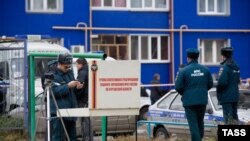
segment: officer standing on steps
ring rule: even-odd
[[[221,49],[221,53],[223,62],[220,64],[222,65],[220,69],[218,81],[217,90],[217,97],[219,102],[222,106],[223,110],[223,115],[225,123],[226,124],[237,124],[238,120],[237,110],[237,106],[239,99],[239,90],[238,85],[240,82],[240,70],[238,66],[232,58],[233,51],[233,47],[225,47]]]
[[[208,104],[208,90],[213,87],[213,82],[212,77],[210,71],[206,67],[199,64],[197,60],[199,56],[199,52],[197,49],[191,48],[187,50],[187,58],[188,64],[184,68],[179,71],[175,84],[177,92],[182,95],[182,102],[184,107],[190,130],[192,139],[192,141],[201,141],[204,135],[204,118],[207,102]]]
[[[79,82],[74,80],[74,77],[72,69],[71,71],[72,59],[72,55],[67,53],[65,54],[60,54],[59,53],[57,66],[54,72],[54,78],[53,82],[52,91],[54,95],[56,100],[56,104],[58,105],[59,109],[71,108],[75,108],[77,107],[77,103],[76,98],[74,92],[75,88],[80,89],[84,86]],[[62,124],[60,119],[56,117],[57,111],[56,106],[51,96],[50,105],[51,114],[52,120],[51,118],[52,137],[52,141],[64,141],[65,136],[65,132]],[[67,118],[63,118],[63,121],[69,136],[70,141],[75,141],[77,140],[76,135],[76,118],[69,117]]]

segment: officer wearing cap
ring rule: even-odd
[[[240,82],[240,68],[232,58],[233,52],[233,48],[231,47],[225,47],[221,49],[222,60],[221,67],[219,73],[218,83],[217,88],[217,97],[220,105],[222,105],[223,113],[225,124],[237,124],[238,120],[237,110],[237,106],[239,99],[239,94],[238,85]]]
[[[74,78],[73,71],[69,68],[71,68],[72,60],[72,55],[67,53],[65,54],[60,54],[59,53],[57,66],[54,72],[54,78],[53,82],[52,91],[55,97],[59,109],[72,108],[76,108],[77,106],[76,98],[74,93],[74,89],[79,89],[83,87],[83,85],[79,82],[74,80]],[[56,118],[57,110],[54,102],[51,97],[50,106],[51,114],[52,120],[51,118],[52,136],[52,140],[55,141],[64,141],[65,134],[62,123],[61,122],[59,118]],[[76,135],[76,118],[63,118],[63,121],[66,127],[70,140],[71,141],[75,141],[77,140]]]
[[[189,48],[188,50],[187,48],[187,60],[188,64],[182,69],[180,70],[176,79],[175,86],[176,91],[181,95],[182,95],[182,102],[185,110],[186,118],[187,118],[191,134],[192,141],[201,141],[203,137],[204,133],[204,118],[206,107],[208,100],[208,90],[213,86],[213,82],[211,74],[207,67],[204,66],[199,64],[197,60],[199,56],[199,52],[198,50],[193,48]]]

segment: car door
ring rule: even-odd
[[[171,103],[169,109],[171,112],[171,121],[176,124],[173,124],[169,126],[169,130],[171,130],[171,132],[178,134],[189,134],[189,129],[187,120],[185,115],[185,111],[183,105],[182,106],[181,95],[179,94],[178,93]]]
[[[135,128],[135,120],[136,122],[135,116],[111,116],[107,117],[107,133],[110,134],[117,134],[122,133],[127,134],[125,133],[130,133],[134,132]],[[100,117],[91,117],[92,126],[93,128],[93,132],[98,135],[101,134],[102,130],[102,118]]]

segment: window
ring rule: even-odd
[[[109,56],[114,58],[118,60],[127,60],[128,58],[128,36],[126,35],[97,35],[97,37],[93,38],[92,39],[92,51],[101,51],[105,53]]]
[[[230,0],[197,0],[198,2],[198,14],[203,15],[229,15],[230,13]]]
[[[4,62],[0,62],[0,81],[9,80],[9,71],[8,62],[6,61],[2,61]]]
[[[107,8],[119,8],[126,7],[127,5],[127,0],[92,0],[92,7]]]
[[[37,12],[42,13],[46,12],[51,13],[62,13],[63,9],[63,0],[26,0],[26,11],[31,12]]]
[[[156,9],[154,10],[161,9],[166,9],[164,10],[168,9],[168,0],[131,0],[131,6],[132,10],[134,8],[149,9]]]
[[[177,93],[171,93],[162,100],[158,103],[157,107],[161,109],[168,109],[170,104],[171,103],[173,98],[175,97]]]
[[[17,58],[13,58],[12,60],[11,58],[11,68],[12,76],[10,76],[16,79],[25,77],[24,76],[24,59]]]
[[[170,106],[170,108],[171,110],[184,111],[184,107],[183,107],[181,99],[181,95],[179,93],[178,95],[174,100]]]
[[[169,9],[169,0],[92,0],[92,6],[94,10],[102,9],[113,10],[132,10],[149,11],[155,11],[159,10],[168,11]]]
[[[143,7],[142,4],[142,0],[132,0],[131,3],[131,8],[142,8]]]
[[[169,40],[168,36],[164,36],[154,35],[150,36],[140,35],[131,35],[130,38],[130,49],[131,47],[130,58],[132,60],[153,61],[169,61]]]
[[[132,36],[131,39],[131,59],[133,60],[137,60],[138,58],[139,50],[138,52],[139,44],[139,37],[137,36]]]
[[[200,40],[201,55],[200,59],[201,63],[206,64],[216,65],[220,63],[221,61],[221,57],[220,52],[221,48],[222,48],[229,45],[228,40],[223,39],[211,40],[207,39],[209,40],[204,39],[206,40]]]

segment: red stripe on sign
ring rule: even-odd
[[[92,108],[95,109],[96,107],[96,71],[93,71],[92,69]],[[96,61],[93,61],[92,65],[96,65]]]

